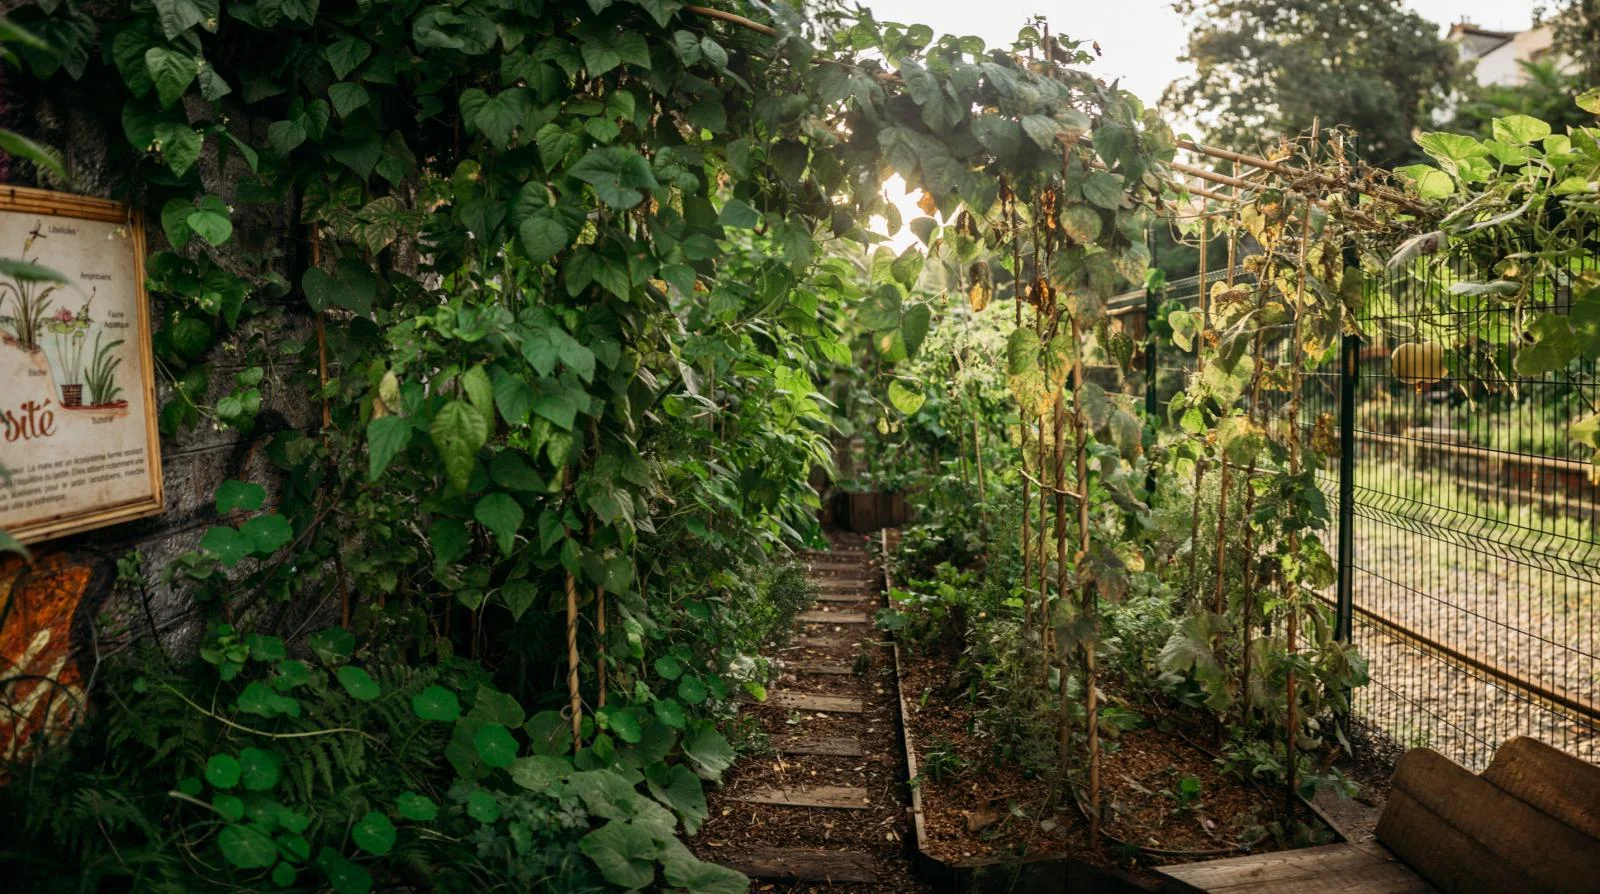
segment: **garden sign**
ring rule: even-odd
[[[149,314],[144,287],[142,224],[126,205],[103,200],[8,186],[0,189],[0,361],[0,529],[27,543],[160,512],[163,502]]]

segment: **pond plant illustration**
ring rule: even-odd
[[[58,278],[42,277],[33,272],[40,270],[28,256],[37,240],[45,238],[39,222],[24,239],[21,264],[7,264],[7,269],[0,276],[0,328],[0,339],[14,343],[23,350],[32,353],[41,351],[40,339],[48,323],[47,314],[52,304],[51,296],[66,284]]]

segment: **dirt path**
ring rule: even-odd
[[[881,579],[862,536],[835,533],[831,552],[801,554],[820,590],[818,602],[800,616],[794,638],[772,655],[784,669],[765,702],[746,706],[770,740],[771,752],[743,760],[729,775],[724,786],[709,796],[710,818],[690,845],[701,858],[735,868],[753,877],[755,891],[923,892],[929,890],[914,878],[907,855],[908,803],[896,712],[897,693],[891,651],[874,630],[871,619],[882,604]]]

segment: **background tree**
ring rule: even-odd
[[[1325,125],[1347,124],[1359,133],[1363,161],[1389,166],[1418,158],[1411,136],[1431,108],[1447,98],[1462,78],[1456,51],[1439,37],[1436,25],[1389,0],[1179,0],[1173,6],[1193,26],[1185,60],[1195,63],[1196,73],[1169,86],[1163,103],[1198,122],[1209,142],[1243,151],[1273,144],[1279,136],[1301,132],[1318,119]]]

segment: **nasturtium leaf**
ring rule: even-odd
[[[656,716],[662,723],[674,729],[684,729],[687,720],[685,712],[681,704],[674,699],[667,698],[656,701],[653,705],[653,709]]]
[[[660,657],[655,660],[654,665],[657,674],[666,680],[677,680],[683,672],[682,662],[677,658],[669,655]]]
[[[468,815],[482,823],[492,823],[498,820],[501,814],[501,806],[493,794],[481,789],[472,791],[467,797],[466,803]]]
[[[350,657],[355,647],[355,636],[347,630],[337,627],[330,627],[313,634],[308,640],[308,644],[319,659],[328,664],[342,663]]]
[[[368,811],[351,830],[352,841],[363,850],[379,856],[389,853],[395,843],[397,835],[396,829],[387,816],[376,811]]]
[[[236,822],[243,818],[245,811],[244,802],[237,795],[219,794],[213,798],[212,807],[228,822]]]
[[[685,738],[682,746],[685,754],[695,765],[697,773],[704,778],[715,780],[719,778],[721,773],[731,766],[737,755],[724,737],[710,723],[699,723]]]
[[[278,853],[270,838],[255,828],[231,822],[218,833],[217,844],[225,859],[234,866],[243,869],[262,869],[272,866],[278,860]]]
[[[684,702],[693,705],[703,704],[707,697],[706,687],[701,679],[696,676],[685,676],[679,682],[677,689],[678,698]]]
[[[234,480],[226,480],[215,491],[216,508],[219,515],[225,515],[237,510],[252,511],[260,509],[264,502],[266,494],[265,489],[259,484]]]
[[[241,768],[239,761],[230,755],[222,754],[211,755],[208,760],[204,770],[205,779],[214,787],[220,789],[231,789],[240,782]]]
[[[208,529],[199,542],[200,548],[213,554],[225,566],[232,567],[251,553],[251,541],[232,527],[218,526]]]
[[[442,458],[448,480],[456,488],[464,490],[471,476],[477,452],[487,440],[489,433],[488,420],[474,407],[465,401],[452,400],[441,408],[430,426],[430,435]]]
[[[374,418],[368,423],[367,432],[369,458],[368,481],[376,481],[396,456],[408,446],[414,428],[409,420],[401,416],[389,415]]]
[[[351,697],[361,701],[369,701],[377,698],[381,693],[381,688],[366,670],[352,665],[346,665],[339,668],[336,675],[338,680],[342,686]]]
[[[487,766],[494,768],[509,767],[517,758],[518,745],[507,728],[497,723],[485,723],[479,728],[474,737],[474,745],[479,756]]]
[[[520,726],[525,718],[524,710],[515,697],[486,685],[479,685],[473,699],[473,707],[469,716],[474,719],[510,727]]]
[[[437,685],[430,685],[412,697],[413,712],[421,719],[439,722],[453,722],[462,714],[458,697],[453,691]]]
[[[606,718],[608,727],[621,741],[631,744],[637,744],[642,737],[642,730],[637,715],[630,709],[608,711]]]
[[[251,551],[259,556],[267,556],[289,543],[293,536],[292,526],[284,516],[273,513],[252,518],[240,525],[239,532],[248,541]]]
[[[332,848],[324,846],[319,852],[315,863],[327,878],[335,894],[366,894],[372,889],[373,881],[370,873],[363,867],[347,859]]]
[[[431,799],[419,793],[408,791],[401,794],[396,801],[396,811],[404,818],[420,822],[434,821],[438,814],[437,804]]]
[[[247,640],[252,660],[266,662],[275,662],[282,661],[287,655],[285,643],[281,638],[275,636],[259,634],[251,634]]]
[[[278,784],[280,776],[280,765],[277,756],[271,752],[251,747],[247,747],[240,750],[239,760],[241,785],[248,791],[268,791]]]

